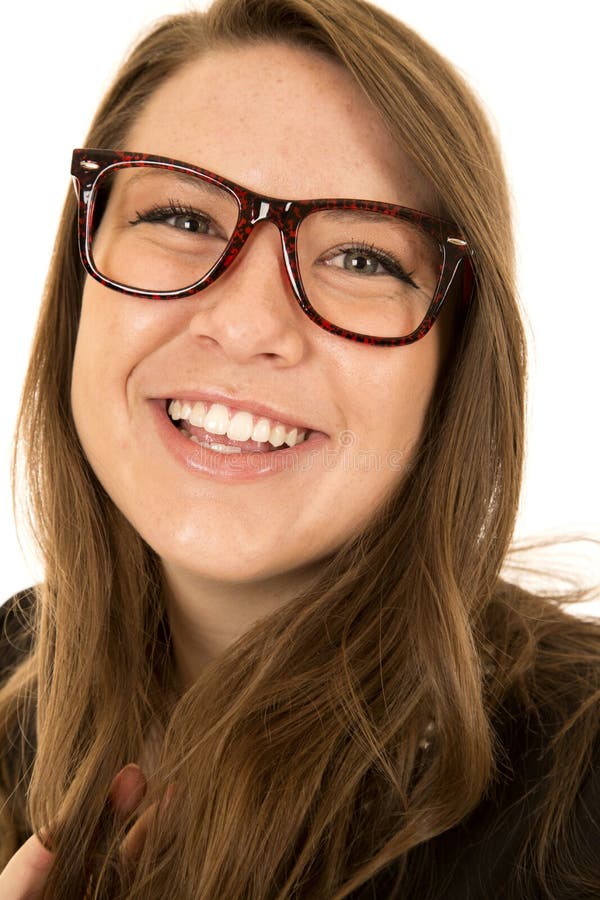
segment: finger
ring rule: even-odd
[[[142,851],[151,822],[156,812],[157,807],[157,803],[154,803],[142,814],[132,827],[123,841],[120,848],[122,859],[129,864],[137,862]]]
[[[147,789],[147,781],[140,767],[135,764],[129,764],[118,773],[113,780],[109,793],[110,798],[117,815],[124,819],[141,804]]]
[[[173,794],[176,785],[172,784],[167,787],[165,794],[161,800],[154,803],[144,812],[132,827],[123,841],[120,848],[122,857],[128,864],[136,862],[142,851],[147,835],[148,831],[153,819],[157,814],[159,818],[165,813]]]
[[[54,854],[43,846],[35,833],[25,842],[10,860],[0,875],[0,897],[4,900],[37,900],[41,895],[54,859]]]

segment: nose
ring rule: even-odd
[[[195,313],[189,323],[189,331],[196,339],[217,345],[229,358],[238,362],[246,362],[255,357],[267,357],[283,365],[293,365],[300,361],[306,351],[307,327],[312,324],[298,306],[286,271],[279,231],[273,223],[262,221],[257,224],[234,262],[212,285],[195,296]]]

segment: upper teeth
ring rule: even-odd
[[[239,410],[230,410],[227,406],[218,403],[208,404],[201,402],[190,403],[184,400],[172,400],[168,408],[168,414],[172,420],[187,420],[194,426],[201,427],[206,431],[214,434],[225,435],[232,440],[245,441],[269,442],[276,448],[285,443],[291,447],[303,441],[306,436],[306,431],[291,427],[279,422],[274,422],[264,417],[255,418],[250,412]]]

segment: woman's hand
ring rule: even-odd
[[[36,900],[41,896],[54,860],[54,854],[42,844],[35,833],[25,842],[10,860],[0,875],[0,897],[4,900]],[[116,775],[111,784],[109,795],[117,816],[124,818],[139,806],[146,792],[147,782],[139,766],[130,763]],[[142,850],[150,823],[157,810],[156,802],[139,818],[128,833],[121,846],[121,857],[128,866],[134,866]],[[165,809],[171,797],[173,789],[170,785],[158,809],[158,815]]]
[[[41,895],[54,859],[54,854],[45,848],[35,833],[25,842],[10,860],[0,875],[0,896],[9,900],[37,900]]]

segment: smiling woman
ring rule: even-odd
[[[110,157],[86,154],[74,164],[81,176],[80,240],[91,276],[84,286],[71,393],[76,431],[95,473],[111,498],[161,559],[171,581],[181,590],[185,575],[201,579],[213,603],[221,585],[279,576],[278,602],[294,596],[318,564],[365,524],[400,477],[389,465],[354,466],[359,455],[400,453],[408,461],[420,436],[441,364],[443,324],[419,341],[434,320],[461,256],[446,251],[441,239],[460,230],[405,210],[439,210],[440,203],[429,184],[387,131],[376,110],[361,102],[351,75],[336,62],[303,48],[268,43],[216,48],[191,61],[154,92],[122,142],[126,147],[153,148],[160,156],[128,153]],[[224,437],[242,413],[267,419],[276,446],[270,454],[238,445],[240,455],[223,452]],[[169,422],[167,402],[173,399],[194,407],[177,430]],[[297,198],[373,198],[372,209],[337,200],[297,203]],[[407,340],[413,340],[406,348],[369,346],[376,337]],[[310,435],[298,447],[282,449],[294,427]],[[272,592],[254,583],[254,616]],[[233,142],[222,122],[237,122],[244,141]],[[247,72],[260,69],[267,79],[247,89]],[[293,145],[281,150],[281,135],[297,131]],[[269,134],[268,124],[276,117],[283,131]],[[381,388],[390,381],[403,387],[398,394]],[[191,427],[199,428],[196,447],[190,444]],[[351,436],[352,445],[340,447],[341,433]],[[351,342],[350,324],[363,326]],[[327,163],[335,154],[339,161],[333,173]],[[235,627],[236,616],[228,616],[227,631]],[[196,584],[188,602],[198,604]],[[115,342],[115,334],[128,334],[128,340]],[[436,294],[441,267],[446,271]],[[126,300],[115,286],[133,295]]]
[[[36,531],[45,562],[45,581],[4,608],[7,659],[0,693],[3,897],[39,896],[283,900],[294,898],[592,898],[600,889],[591,807],[597,790],[600,628],[500,579],[518,504],[523,451],[524,339],[515,301],[512,239],[505,182],[495,141],[475,100],[451,66],[404,25],[359,0],[217,0],[206,13],[187,13],[163,21],[131,52],[72,162],[75,190],[67,201],[27,379],[19,428]]]

